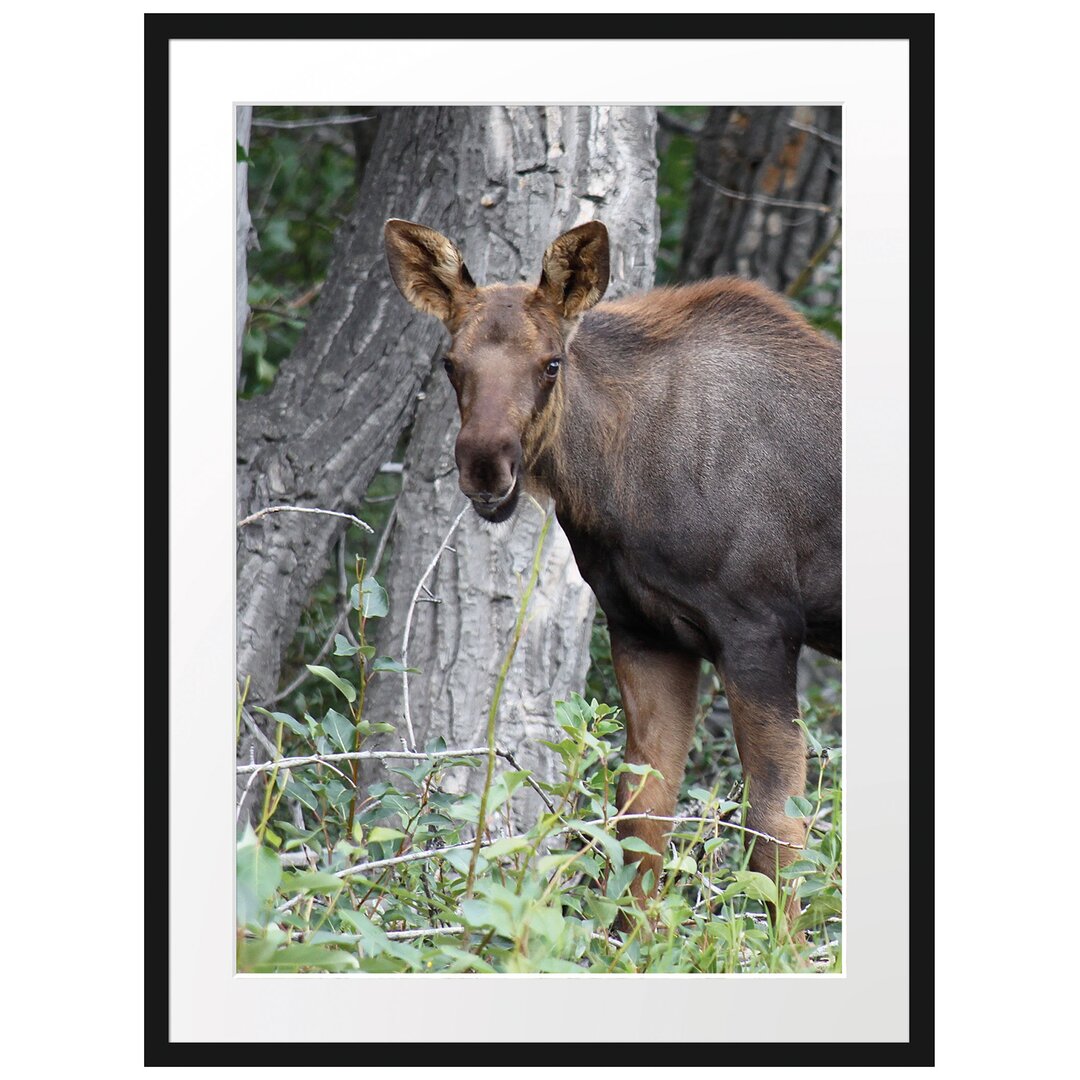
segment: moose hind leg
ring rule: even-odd
[[[796,687],[796,664],[800,643],[779,633],[769,632],[747,636],[747,641],[725,648],[720,666],[731,713],[736,744],[748,790],[748,827],[785,843],[779,844],[752,834],[746,836],[747,846],[752,845],[750,868],[775,879],[778,869],[794,861],[807,838],[804,819],[789,817],[784,811],[788,797],[804,795],[806,783],[806,745],[800,728],[794,721],[799,715]],[[788,917],[798,916],[799,906],[793,899],[788,908]]]
[[[690,655],[651,649],[612,628],[612,660],[623,703],[626,725],[625,762],[648,765],[663,774],[663,779],[626,773],[621,776],[617,796],[617,807],[631,814],[649,813],[668,818],[673,815],[692,740],[697,713],[700,660]],[[643,877],[652,870],[652,889],[658,886],[666,835],[673,828],[670,822],[630,818],[617,824],[620,840],[636,835],[661,855],[633,856],[639,859],[638,873],[631,890],[639,900],[644,896]]]

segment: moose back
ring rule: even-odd
[[[658,769],[663,778],[623,775],[617,805],[661,818],[673,815],[695,724],[701,657],[713,661],[722,675],[747,788],[749,827],[785,843],[754,839],[750,866],[769,875],[792,860],[805,839],[805,822],[784,814],[787,797],[805,794],[806,752],[797,719],[796,664],[804,643],[838,658],[841,650],[841,363],[840,350],[764,286],[724,277],[599,304],[609,280],[608,233],[599,221],[580,225],[557,238],[545,252],[539,284],[475,286],[458,249],[440,232],[394,218],[384,226],[389,267],[397,287],[413,306],[442,320],[453,339],[443,362],[457,397],[462,422],[455,449],[460,486],[481,518],[498,523],[512,515],[523,490],[551,499],[580,569],[608,619],[614,667],[626,717],[626,760]],[[620,836],[638,835],[659,853],[670,824],[633,817],[620,822]],[[658,885],[661,858],[647,854],[640,860],[636,894]]]

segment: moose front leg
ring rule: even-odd
[[[804,795],[806,783],[806,746],[800,727],[794,721],[799,715],[796,685],[796,665],[800,644],[781,634],[765,630],[725,647],[720,666],[732,718],[735,739],[748,791],[748,819],[744,825],[785,843],[778,844],[747,833],[746,844],[751,847],[750,868],[775,879],[778,870],[795,860],[807,837],[804,820],[787,816],[784,808],[788,797]],[[799,915],[799,905],[793,896],[786,911],[792,920]]]
[[[660,772],[664,778],[623,773],[617,793],[617,808],[630,814],[649,813],[664,817],[673,816],[696,721],[701,660],[687,654],[652,649],[613,628],[611,632],[612,659],[626,721],[625,762],[648,765]],[[647,871],[652,871],[652,890],[658,886],[666,835],[673,828],[670,822],[632,818],[618,823],[618,838],[639,837],[660,855],[639,855],[639,869],[631,890],[636,898],[644,899],[643,879]]]

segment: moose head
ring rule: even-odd
[[[529,455],[558,409],[567,372],[567,350],[582,315],[603,297],[609,278],[608,232],[603,224],[593,221],[578,226],[557,237],[544,254],[539,284],[476,286],[457,247],[439,232],[409,221],[390,219],[384,231],[390,273],[400,292],[416,309],[441,319],[453,339],[442,361],[458,400],[461,425],[455,448],[460,487],[482,519],[495,523],[507,520],[517,507]]]

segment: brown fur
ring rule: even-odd
[[[447,355],[462,420],[456,451],[461,487],[487,521],[506,520],[523,486],[551,497],[578,564],[609,620],[613,660],[626,714],[627,760],[658,768],[664,779],[622,780],[619,807],[671,816],[694,728],[699,657],[714,661],[723,676],[731,707],[735,737],[749,788],[749,827],[786,843],[755,839],[750,865],[766,874],[791,861],[805,837],[805,825],[783,813],[787,797],[804,794],[806,772],[795,685],[796,661],[804,643],[840,656],[840,352],[779,297],[760,285],[729,277],[598,304],[607,276],[606,232],[595,222],[559,236],[546,253],[540,284],[475,288],[454,245],[421,226],[391,221],[387,226],[388,258],[402,293],[423,310],[438,309],[454,340]],[[620,823],[620,835],[638,835],[660,853],[667,829],[660,822],[637,819]],[[659,875],[660,856],[647,856],[640,866]]]

